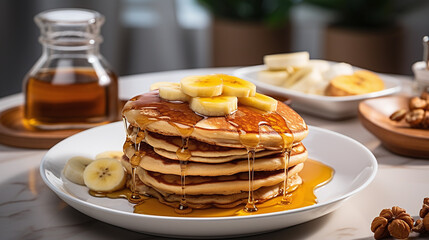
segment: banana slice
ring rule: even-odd
[[[378,75],[372,72],[364,70],[360,70],[351,75],[341,75],[336,77],[331,80],[325,92],[329,96],[344,96],[364,94],[382,90],[384,89],[384,83],[382,79],[378,77]]]
[[[223,74],[216,74],[222,79],[223,83],[223,87],[222,96],[226,96],[247,97],[254,96],[256,92],[256,86],[252,83],[250,82],[234,76]]]
[[[308,61],[308,66],[310,66],[317,69],[322,73],[328,71],[330,69],[330,65],[328,61],[324,60],[316,59],[312,59]]]
[[[345,75],[352,75],[354,72],[353,68],[350,64],[344,63],[337,63],[330,66],[330,68],[328,70],[323,73],[323,77],[328,81],[332,80],[333,79],[338,76]]]
[[[217,96],[215,97],[202,98],[196,97],[198,98],[192,98],[190,102],[190,108],[194,111],[200,114],[207,116],[224,116],[232,113],[237,110],[237,97],[233,96]]]
[[[86,167],[83,173],[84,182],[87,187],[91,190],[99,192],[112,192],[120,189],[125,186],[126,179],[126,175],[122,165],[118,160],[111,158],[102,158],[95,160]]]
[[[284,82],[283,87],[288,88],[292,87],[292,86],[298,82],[311,72],[313,69],[313,67],[311,66],[308,66],[301,68],[288,77],[286,81]]]
[[[285,82],[289,75],[289,73],[288,72],[284,70],[272,71],[266,70],[265,70],[258,72],[257,80],[259,81],[271,84],[277,86],[281,86]]]
[[[156,90],[160,88],[162,86],[175,86],[180,87],[180,83],[174,82],[155,82],[157,83],[153,83],[150,87],[150,91]]]
[[[189,102],[190,98],[190,96],[184,93],[181,89],[180,85],[172,85],[168,86],[159,86],[159,96],[163,99],[171,101],[176,101]]]
[[[289,89],[306,93],[320,95],[324,95],[325,90],[329,83],[328,81],[325,81],[321,73],[318,68],[313,68],[310,72],[302,78],[296,83],[291,87]]]
[[[309,53],[307,52],[294,52],[296,53],[277,54],[264,56],[264,62],[268,69],[271,70],[280,70],[285,69],[289,66],[306,66],[309,61]]]
[[[222,94],[223,85],[223,81],[219,76],[215,75],[204,75],[202,76],[191,76],[183,78],[180,83],[181,85],[181,90],[186,94],[192,97],[211,97],[218,96]]]
[[[77,157],[73,157],[68,160],[63,170],[63,173],[66,178],[72,182],[80,185],[84,185],[83,173],[85,169],[88,165],[94,161],[94,160],[89,158],[78,156]]]
[[[238,100],[241,104],[249,106],[265,111],[269,112],[274,111],[277,109],[277,100],[274,99],[268,96],[258,93],[256,93],[254,97],[248,97],[238,98]]]
[[[113,158],[117,160],[121,160],[123,155],[125,154],[121,151],[106,151],[98,154],[97,154],[95,158],[96,160],[102,158]]]

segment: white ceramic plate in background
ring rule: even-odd
[[[262,82],[257,80],[257,72],[267,69],[265,65],[254,66],[241,68],[234,71],[234,75],[252,82],[257,86],[257,91],[265,94],[290,98],[292,102],[291,106],[296,110],[308,113],[330,119],[341,119],[356,116],[358,111],[358,105],[360,101],[367,99],[384,96],[395,94],[401,90],[400,82],[394,78],[384,74],[378,74],[385,84],[385,88],[384,90],[361,95],[338,97],[315,95],[292,90]]]
[[[320,217],[338,208],[341,202],[366,187],[375,177],[377,170],[377,163],[375,158],[369,150],[353,139],[334,132],[315,127],[310,127],[309,135],[303,142],[309,153],[309,157],[331,166],[335,171],[333,178],[330,182],[315,192],[320,203],[310,206],[287,211],[249,216],[200,218],[182,217],[169,217],[140,214],[134,214],[132,205],[123,199],[96,198],[89,195],[87,188],[69,182],[61,176],[62,169],[69,158],[77,155],[94,158],[97,153],[110,150],[121,150],[126,137],[121,121],[87,130],[72,136],[62,141],[49,150],[42,160],[40,167],[40,173],[45,183],[62,199],[76,209],[89,216],[108,223],[132,230],[156,235],[180,237],[223,237],[255,234],[279,229],[295,225]]]

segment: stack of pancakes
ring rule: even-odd
[[[123,115],[127,125],[127,141],[124,145],[124,155],[122,162],[130,175],[131,167],[130,160],[137,155],[142,157],[136,169],[137,176],[134,187],[140,193],[144,193],[158,198],[160,202],[174,207],[178,207],[182,198],[182,191],[181,176],[185,176],[185,182],[184,186],[186,203],[189,207],[201,209],[211,207],[230,208],[247,202],[249,191],[249,169],[247,148],[240,142],[241,127],[235,123],[251,125],[258,124],[257,130],[252,132],[247,128],[246,134],[259,134],[259,143],[255,150],[253,191],[256,202],[263,202],[279,195],[285,176],[285,160],[281,135],[274,131],[275,127],[264,125],[254,121],[265,118],[266,113],[246,106],[239,105],[237,110],[232,117],[202,117],[196,114],[189,108],[187,103],[173,103],[160,99],[156,92],[152,92],[134,98],[127,102],[123,110]],[[301,141],[308,134],[308,129],[303,119],[294,111],[283,103],[279,102],[275,114],[280,115],[285,121],[294,138],[290,161],[288,167],[288,186],[298,186],[303,182],[298,174],[302,169],[308,154]],[[177,152],[185,147],[188,149],[191,156],[185,161],[180,161]],[[232,123],[231,119],[240,119]],[[183,132],[187,132],[189,136],[184,136]]]

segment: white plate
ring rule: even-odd
[[[384,74],[378,74],[385,84],[385,89],[381,91],[361,95],[338,97],[325,96],[308,94],[261,82],[257,80],[257,72],[267,69],[265,65],[259,65],[255,66],[241,68],[234,71],[234,75],[252,82],[257,86],[257,91],[265,94],[286,97],[290,98],[292,101],[292,107],[296,110],[331,119],[339,119],[356,116],[359,102],[366,99],[390,95],[399,92],[401,89],[400,82],[394,78]]]
[[[121,150],[125,136],[122,122],[118,122],[87,130],[72,136],[59,143],[49,150],[42,160],[40,168],[41,175],[45,183],[62,199],[76,209],[96,219],[131,230],[157,235],[181,237],[220,237],[246,235],[276,230],[308,221],[324,215],[338,208],[341,202],[364,188],[374,179],[377,169],[376,159],[370,151],[358,142],[350,138],[334,132],[315,127],[310,127],[310,132],[304,143],[308,150],[310,158],[320,161],[334,168],[335,172],[332,180],[315,192],[320,203],[310,206],[287,211],[249,216],[206,218],[169,217],[134,214],[132,205],[123,199],[96,198],[89,195],[86,187],[76,185],[65,180],[61,175],[62,170],[66,162],[70,157],[79,155],[94,158],[97,153],[109,150]]]

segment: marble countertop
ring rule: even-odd
[[[377,176],[367,188],[351,197],[332,213],[306,223],[273,232],[248,237],[244,239],[286,239],[322,239],[373,239],[370,225],[373,218],[377,216],[382,209],[397,206],[405,208],[416,220],[424,197],[429,197],[428,189],[429,177],[429,159],[416,159],[399,156],[392,153],[385,149],[378,140],[362,126],[357,118],[338,121],[327,120],[305,114],[301,114],[308,124],[332,130],[355,139],[367,147],[376,156],[379,166]],[[60,199],[44,184],[39,173],[40,161],[47,150],[42,150],[15,148],[0,144],[0,239],[128,239],[165,239],[131,231],[101,222],[75,210]],[[23,99],[22,93],[0,99],[0,111],[22,103]],[[146,74],[146,76],[163,78],[170,74],[187,75],[199,72],[206,72],[206,68],[197,70],[185,70],[163,73]],[[403,84],[409,87],[410,83],[409,78],[403,78]],[[125,93],[124,88],[120,86],[120,95],[128,94],[132,95],[135,93]],[[215,70],[219,72],[231,73],[232,69]],[[127,81],[120,81],[122,85]]]

